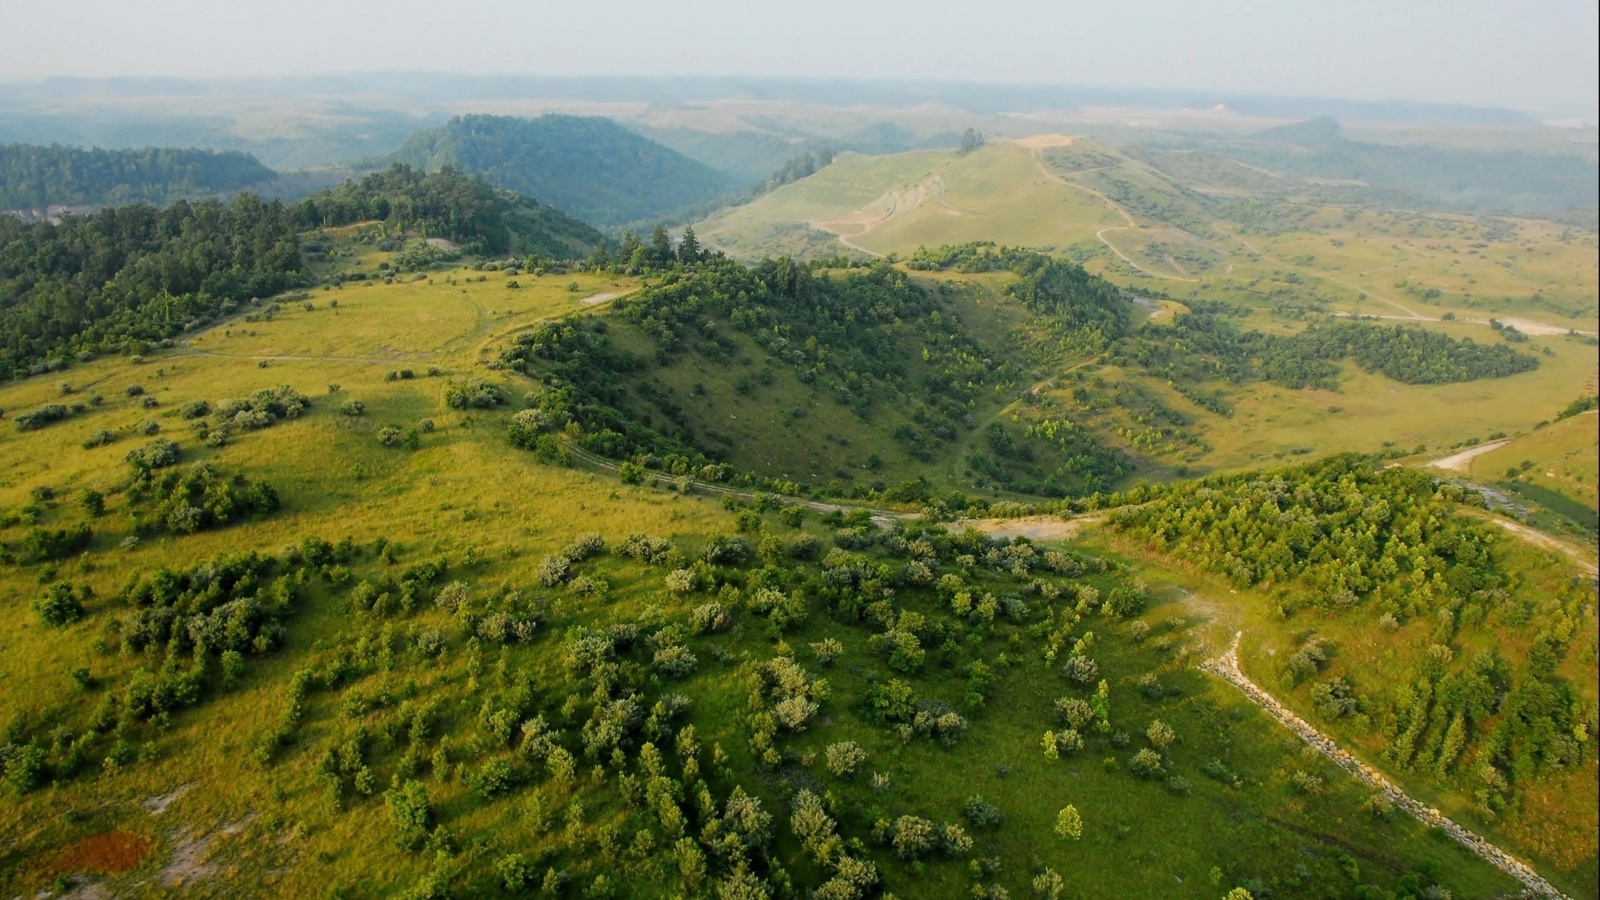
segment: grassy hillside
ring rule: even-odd
[[[1600,458],[1600,439],[1596,433],[1595,421],[1591,412],[1576,414],[1508,442],[1503,446],[1473,458],[1466,466],[1470,477],[1506,490],[1517,498],[1582,531],[1592,540],[1600,533],[1600,503],[1596,489]]]
[[[744,259],[791,251],[825,257],[840,252],[908,255],[920,247],[983,240],[1060,251],[1118,282],[1140,290],[1242,303],[1265,308],[1287,304],[1369,315],[1422,319],[1509,320],[1525,330],[1600,331],[1594,234],[1542,220],[1411,211],[1397,198],[1357,186],[1330,184],[1264,169],[1200,151],[1175,152],[1116,147],[1087,140],[1044,136],[1016,141],[993,141],[965,156],[925,152],[866,158],[846,155],[816,174],[696,225],[706,241]],[[838,235],[831,244],[816,232]]]
[[[1188,666],[1208,648],[1203,614],[1146,591],[1114,560],[907,523],[882,533],[859,517],[708,499],[545,464],[506,441],[528,382],[501,365],[503,348],[565,316],[585,334],[618,332],[667,279],[610,313],[604,298],[637,290],[633,278],[433,266],[419,279],[340,279],[306,299],[259,305],[171,347],[77,366],[66,419],[0,437],[0,540],[12,558],[0,572],[0,717],[10,802],[0,809],[0,880],[14,893],[102,882],[112,891],[380,895],[515,895],[539,885],[572,896],[670,896],[702,890],[828,890],[839,896],[1051,891],[1213,897],[1233,886],[1286,896],[1376,888],[1415,897],[1436,884],[1460,896],[1495,896],[1514,883],[1410,819],[1376,815],[1367,795],[1225,687]],[[229,509],[208,494],[190,515],[155,485],[202,464],[274,489],[278,508]],[[358,230],[329,231],[329,275],[373,271],[405,254],[358,242]],[[0,407],[27,411],[62,398],[55,378],[0,386]],[[829,290],[906,292],[889,272],[832,273],[840,288],[810,287],[821,310]],[[974,341],[1001,327],[961,294],[931,302],[940,315],[969,317]],[[178,444],[175,467],[148,446],[163,437]]]
[[[395,161],[430,170],[450,166],[487,177],[492,183],[567,211],[596,225],[615,225],[658,218],[716,198],[734,185],[730,178],[606,119],[557,115],[526,119],[498,116],[473,115],[454,118],[445,125],[416,134],[392,156]]]

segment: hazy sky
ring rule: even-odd
[[[493,0],[0,0],[0,78],[315,74],[407,70],[488,74],[677,74],[872,77],[1170,88],[1372,99],[1400,99],[1502,106],[1592,116],[1599,105],[1597,48],[1600,20],[1595,0],[1132,0],[1080,3],[1063,0],[802,0],[782,4],[752,0],[569,0],[561,3]]]

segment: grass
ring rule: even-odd
[[[1468,472],[1473,478],[1490,482],[1542,507],[1552,514],[1582,529],[1592,539],[1600,528],[1600,497],[1596,491],[1598,444],[1592,413],[1570,417],[1526,434],[1469,461]]]

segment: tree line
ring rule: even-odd
[[[31,209],[60,205],[163,203],[176,197],[220,193],[239,190],[276,179],[277,174],[249,154],[184,148],[101,149],[56,145],[0,144],[0,209]]]

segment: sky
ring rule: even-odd
[[[1595,117],[1600,107],[1600,5],[1593,0],[1140,0],[1086,3],[1063,0],[807,0],[780,4],[764,0],[427,0],[0,0],[0,79],[141,76],[206,77],[333,74],[407,70],[472,74],[601,75],[732,75],[903,79],[1150,88],[1504,106],[1553,115]]]

